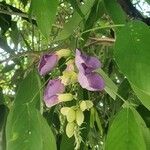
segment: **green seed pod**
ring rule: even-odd
[[[81,109],[77,109],[79,110],[76,110],[76,121],[79,126],[83,123],[84,119],[84,115],[82,110],[81,112]]]
[[[73,122],[75,120],[76,116],[76,114],[73,108],[70,108],[68,111],[67,115],[66,115],[68,123],[69,122]]]
[[[68,123],[66,127],[66,135],[70,138],[73,136],[75,127],[75,123],[73,122],[69,123]]]

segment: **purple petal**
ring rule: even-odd
[[[102,77],[98,74],[98,73],[92,72],[88,74],[79,73],[78,76],[78,80],[82,88],[84,88],[90,91],[99,91],[103,90],[105,85],[104,86],[104,81]]]
[[[59,103],[58,98],[58,96],[53,96],[49,98],[50,99],[45,100],[45,103],[47,107],[51,107]]]
[[[53,79],[55,80],[50,80],[44,92],[44,100],[46,104],[48,100],[50,104],[51,99],[53,96],[57,96],[57,94],[60,94],[64,92],[65,91],[65,87],[64,84],[62,84],[60,79]]]
[[[86,73],[91,72],[96,69],[100,67],[101,65],[99,60],[95,57],[87,56],[86,54],[82,54],[79,50],[76,50],[76,52],[75,63],[80,72]]]
[[[47,54],[42,56],[40,61],[39,64],[38,68],[40,75],[44,75],[51,71],[56,65],[58,61],[58,56],[57,55],[53,53],[54,54]]]

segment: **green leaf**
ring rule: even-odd
[[[98,72],[103,78],[105,82],[105,90],[115,101],[117,93],[118,89],[118,88],[115,84],[107,75],[102,69],[99,69]]]
[[[72,137],[73,138],[68,138],[65,133],[64,133],[62,137],[61,143],[60,146],[60,150],[73,150],[74,148],[74,138]]]
[[[149,102],[150,96],[150,70],[149,72],[150,66],[150,56],[149,45],[150,41],[149,39],[150,31],[148,26],[143,23],[139,21],[134,21],[127,24],[119,30],[118,29],[115,47],[115,54],[116,62],[117,62],[120,69],[128,79],[131,83],[132,88],[140,99],[143,104],[150,110],[150,100]]]
[[[79,6],[80,6],[80,3],[76,0],[68,0],[71,4],[72,7],[77,11],[80,16],[84,19],[84,15],[81,10]]]
[[[35,106],[33,107],[38,106],[39,109],[41,98],[41,85],[42,87],[38,73],[37,74],[36,70],[34,70],[30,72],[22,82],[19,87],[19,89],[17,93],[16,98],[14,102],[14,105],[27,105],[29,104]]]
[[[2,70],[3,73],[6,73],[14,69],[15,65],[16,64],[9,64],[11,65],[6,65]]]
[[[56,145],[54,136],[50,128],[47,123],[36,108],[38,103],[38,107],[39,109],[40,101],[40,92],[39,90],[41,87],[40,81],[36,71],[32,70],[22,82],[16,96],[13,107],[10,110],[7,121],[6,128],[6,132],[7,150],[17,150],[21,149],[26,150],[47,150],[51,149],[56,150]]]
[[[101,135],[103,134],[103,130],[101,122],[101,120],[96,109],[95,110],[95,119],[96,123]]]
[[[11,27],[10,36],[16,47],[17,47],[17,46],[19,42],[20,34],[17,26],[17,22],[13,21],[11,23]]]
[[[147,3],[150,4],[150,0],[146,0]]]
[[[70,20],[65,24],[63,29],[58,35],[55,40],[56,41],[58,41],[63,40],[67,38],[74,33],[74,32],[77,28],[79,24],[83,19],[78,13],[76,10],[75,12]],[[86,0],[84,5],[81,6],[81,10],[84,15],[84,16],[88,15],[90,10],[92,7],[94,3],[94,1],[88,0]]]
[[[117,115],[114,120],[108,132],[108,135],[106,141],[105,150],[141,150],[146,150],[146,147],[142,132],[140,127],[139,124],[138,124],[132,109],[130,108],[123,108]]]
[[[42,33],[46,38],[48,38],[52,27],[52,25],[55,19],[57,10],[58,2],[58,0],[32,0],[31,4],[31,8],[30,8],[33,15],[35,15],[38,26]]]
[[[5,100],[4,101],[3,90],[0,86],[0,105],[4,104]]]
[[[121,7],[117,1],[118,0],[114,0],[110,2],[110,0],[104,0],[106,9],[111,18],[115,24],[121,24],[126,22],[126,16],[124,12]]]
[[[149,102],[150,98],[150,95],[141,90],[135,86],[136,85],[131,84],[132,88],[136,94],[137,96],[145,107],[150,110],[150,100]]]
[[[16,107],[14,106],[11,110],[8,117],[6,129],[7,149],[8,150],[17,150],[21,149],[28,150],[47,150],[51,149],[56,150],[55,138],[47,123],[38,111],[34,108],[28,105],[22,105],[24,106]]]
[[[4,126],[6,119],[7,114],[8,112],[8,108],[4,105],[0,105],[0,132]]]
[[[132,111],[134,114],[136,120],[139,125],[140,129],[141,127],[142,132],[146,145],[146,149],[149,150],[150,148],[150,129],[148,128],[147,127],[144,121],[137,111],[134,109],[132,109]]]
[[[24,6],[25,7],[27,5],[28,1],[29,0],[20,0],[21,2]]]
[[[95,0],[94,4],[91,9],[90,13],[86,21],[84,27],[84,31],[82,32],[88,31],[86,30],[92,29],[95,24],[97,21],[97,20],[101,18],[105,11],[104,3],[103,0]],[[83,34],[82,37],[85,41],[85,43],[88,38],[90,33],[91,32],[87,32]]]

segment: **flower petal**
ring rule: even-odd
[[[58,95],[56,94],[60,94],[64,92],[65,90],[65,86],[62,84],[60,79],[53,79],[55,80],[50,80],[44,92],[44,101],[47,102],[45,101],[50,101],[52,97]]]
[[[42,56],[40,61],[39,64],[38,68],[40,75],[45,75],[46,74],[53,69],[56,65],[58,61],[58,56],[57,55],[53,53],[54,54],[47,54]]]
[[[77,49],[76,51],[75,62],[76,65],[80,72],[86,73],[91,72],[96,69],[100,67],[101,65],[100,61],[95,57],[92,57],[82,53]]]
[[[82,88],[84,88],[90,91],[99,91],[103,90],[105,85],[104,86],[104,81],[101,76],[97,73],[93,72],[92,72],[88,74],[79,73],[78,76],[78,80]]]
[[[56,95],[49,98],[50,99],[45,99],[45,103],[47,107],[51,107],[59,103],[58,98]]]

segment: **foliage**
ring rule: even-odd
[[[0,3],[0,150],[17,150],[21,149],[28,150],[90,150],[150,150],[150,58],[149,44],[150,28],[150,15],[139,10],[140,1],[130,0],[115,0],[110,2],[109,0],[1,0]],[[145,3],[149,9],[149,0],[145,0]]]

